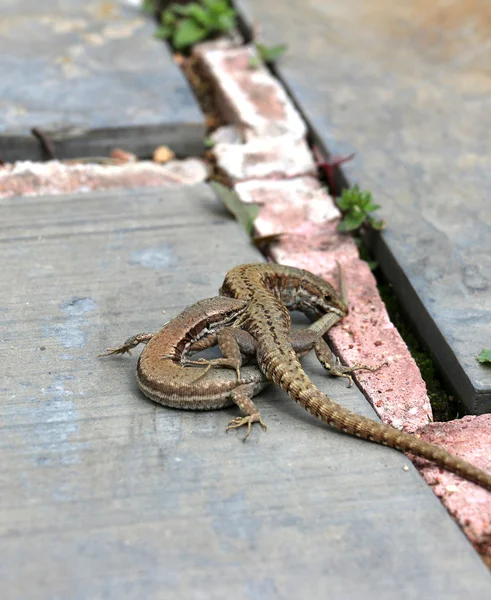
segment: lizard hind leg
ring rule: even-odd
[[[237,381],[240,382],[240,368],[245,360],[254,355],[256,351],[255,342],[251,335],[242,330],[233,328],[224,328],[217,333],[217,342],[224,358],[210,359],[206,359],[202,358],[195,361],[186,359],[182,361],[183,366],[194,365],[198,365],[207,367],[197,376],[195,381],[201,378],[212,368],[216,367],[234,369],[237,374]]]
[[[197,360],[186,360],[181,363],[185,367],[195,365],[204,366],[205,368],[200,371],[195,378],[194,378],[189,382],[194,383],[206,375],[212,368],[219,367],[234,369],[237,375],[237,381],[240,382],[240,368],[241,364],[237,365],[236,361],[227,358],[207,359],[202,358]]]

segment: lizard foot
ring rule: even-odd
[[[226,433],[231,429],[236,429],[243,426],[247,425],[247,433],[243,439],[244,443],[249,436],[251,432],[251,428],[252,424],[256,422],[260,424],[264,431],[266,431],[267,427],[262,420],[259,413],[255,413],[249,416],[241,417],[237,417],[231,420],[226,429]]]
[[[348,384],[348,388],[352,386],[353,380],[351,375],[354,371],[361,370],[366,370],[372,372],[374,372],[378,370],[382,367],[387,365],[388,363],[385,361],[374,367],[362,364],[356,364],[352,366],[346,366],[342,365],[338,357],[336,355],[335,359],[335,363],[330,370],[330,374],[333,376],[347,378],[349,382]]]

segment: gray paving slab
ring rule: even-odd
[[[224,428],[236,410],[197,413],[166,409],[143,398],[135,382],[136,355],[100,360],[97,353],[137,332],[155,330],[187,304],[215,293],[228,268],[260,257],[205,184],[191,188],[167,188],[36,198],[0,200],[1,389],[0,416],[0,579],[1,596],[13,600],[45,599],[237,598],[434,599],[490,598],[491,580],[485,566],[404,455],[329,430],[277,390],[268,389],[258,401],[269,431],[255,431],[245,445],[241,433],[225,435]],[[318,386],[361,414],[374,415],[359,391],[346,389],[344,382],[328,378],[312,359],[305,364]]]
[[[259,0],[240,0],[239,4],[248,23],[258,22],[265,43],[288,43],[288,51],[278,64],[278,73],[310,122],[323,147],[333,154],[346,155],[356,152],[356,160],[343,166],[350,182],[372,191],[389,228],[373,245],[376,256],[387,277],[392,281],[415,328],[430,347],[455,394],[473,414],[491,411],[491,370],[476,363],[475,356],[491,343],[491,172],[489,154],[489,132],[491,128],[491,75],[488,31],[484,24],[491,21],[491,3],[483,2],[468,4],[460,2],[361,2],[357,0],[338,2],[293,1],[267,4]]]
[[[37,160],[46,158],[39,143],[30,130],[36,126],[51,137],[58,159],[85,156],[107,156],[114,147],[121,147],[140,156],[150,156],[156,147],[163,144],[169,146],[179,155],[197,155],[202,153],[205,130],[204,118],[183,74],[175,64],[166,44],[153,38],[156,26],[134,3],[117,0],[109,2],[94,0],[27,0],[23,2],[0,0],[0,160],[9,161],[28,159]]]

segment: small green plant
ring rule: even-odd
[[[479,362],[484,364],[487,363],[491,363],[491,349],[484,348],[481,352],[476,358]]]
[[[152,0],[142,0],[141,7],[144,13],[151,15],[153,15],[155,10],[154,1]]]
[[[235,28],[237,17],[236,13],[227,0],[202,0],[195,2],[184,5],[172,3],[161,15],[161,26],[155,35],[160,38],[169,39],[176,50],[184,50],[197,43],[214,35],[231,31]]]
[[[338,207],[344,212],[343,217],[338,226],[338,231],[342,232],[346,232],[358,230],[362,225],[366,225],[376,230],[381,230],[385,227],[385,223],[381,220],[376,220],[370,213],[381,207],[374,203],[370,192],[361,190],[358,185],[349,189],[345,189],[340,197],[336,200]]]
[[[257,52],[257,56],[252,56],[249,60],[249,65],[251,68],[255,68],[259,67],[261,63],[272,63],[275,61],[287,50],[288,46],[285,44],[281,44],[272,46],[268,46],[260,43],[255,43],[255,47]]]

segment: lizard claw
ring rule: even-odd
[[[259,413],[255,413],[249,416],[241,417],[237,417],[231,420],[226,429],[226,433],[231,429],[236,429],[243,426],[247,425],[247,433],[243,439],[244,443],[249,436],[251,432],[251,427],[254,422],[258,422],[265,432],[267,427],[262,420]]]

